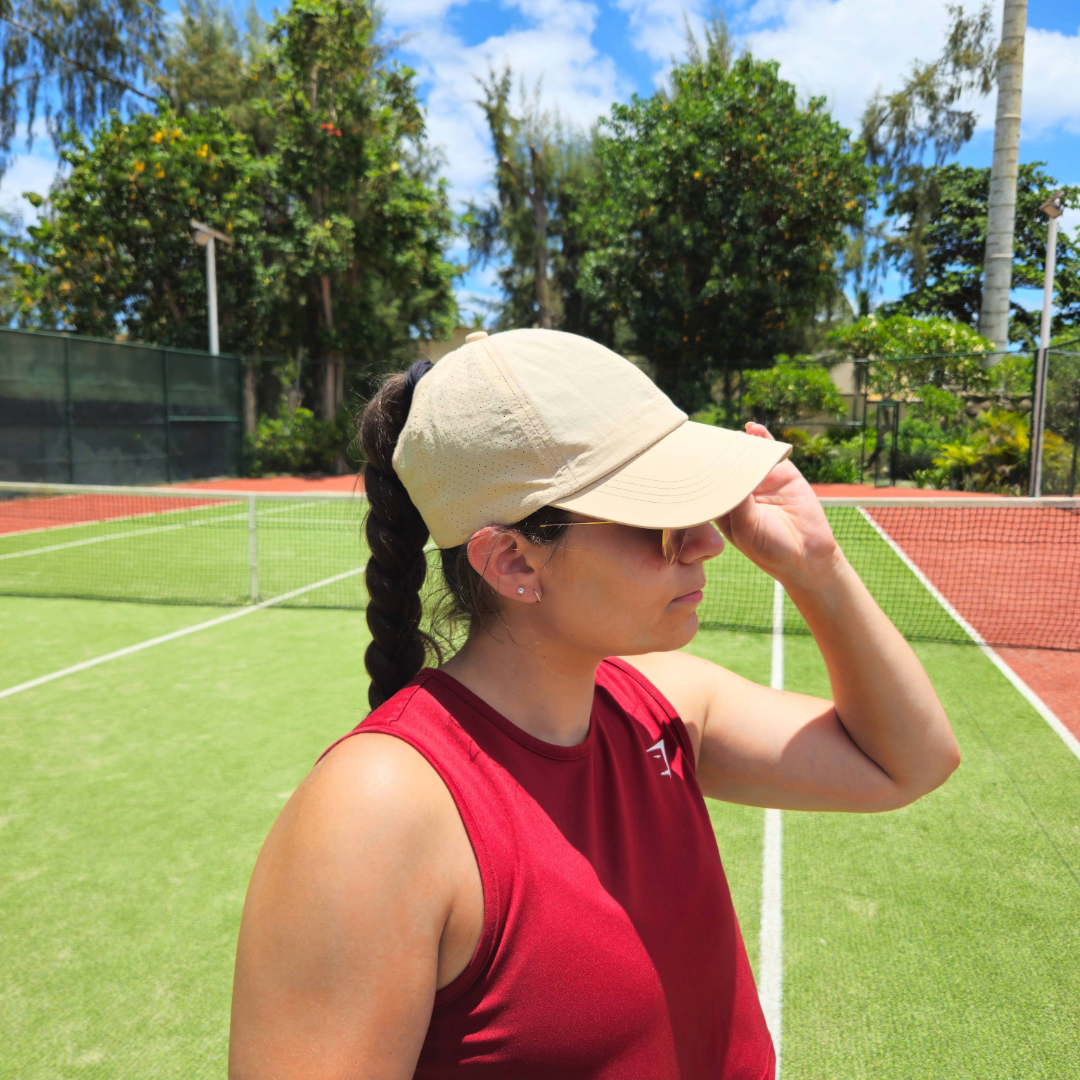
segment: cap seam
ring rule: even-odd
[[[493,339],[489,337],[480,341],[496,369],[506,384],[515,408],[521,415],[523,428],[528,428],[527,435],[535,447],[539,442],[539,449],[547,455],[555,470],[552,482],[564,472],[575,478],[572,466],[565,460],[561,462],[554,449],[554,442],[542,421],[533,409],[520,385],[514,377],[510,369],[493,344]]]

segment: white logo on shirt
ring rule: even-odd
[[[662,738],[646,750],[646,753],[658,760],[662,760],[665,768],[660,775],[670,777],[672,776],[663,739]]]

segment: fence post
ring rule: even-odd
[[[1041,496],[1043,444],[1045,418],[1049,347],[1041,347],[1036,351],[1033,373],[1032,406],[1030,424],[1030,456],[1029,495],[1033,497]]]
[[[860,465],[860,484],[865,480],[866,437],[868,416],[869,361],[866,361],[861,374],[863,400],[862,407],[861,430]]]
[[[252,604],[258,603],[258,560],[256,495],[252,492],[248,497],[248,548],[250,580],[249,585],[250,600]]]
[[[165,450],[166,478],[167,482],[171,483],[173,478],[172,461],[171,432],[169,389],[169,373],[168,348],[162,348],[162,369],[163,391]]]
[[[1077,380],[1076,410],[1074,421],[1074,442],[1071,462],[1069,482],[1069,495],[1073,497],[1076,493],[1076,482],[1078,459],[1080,455],[1080,379]]]
[[[64,409],[66,440],[68,463],[68,482],[74,484],[75,478],[74,446],[73,431],[73,403],[71,393],[71,381],[69,343],[69,339],[65,336],[63,340],[63,361],[65,396],[64,403]]]

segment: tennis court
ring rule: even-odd
[[[366,696],[358,499],[188,495],[123,497],[98,490],[0,501],[0,990],[0,1077],[214,1077],[224,1075],[233,949],[247,880],[259,846],[282,804],[324,747],[364,716]],[[847,551],[895,619],[912,637],[952,719],[964,754],[964,765],[945,787],[899,813],[871,816],[786,813],[771,820],[759,809],[712,804],[713,819],[752,961],[780,1036],[784,1078],[1080,1077],[1080,763],[1064,725],[1055,730],[985,651],[971,645],[938,596],[976,633],[997,645],[1077,649],[1077,505],[1020,525],[986,505],[981,523],[951,501],[932,538],[916,516],[864,503],[829,508]],[[735,551],[713,564],[705,611],[709,625],[689,648],[759,681],[827,695],[824,668],[792,607]],[[967,554],[967,575],[933,559],[949,548]]]

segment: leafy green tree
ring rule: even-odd
[[[744,377],[745,383],[743,402],[750,410],[755,420],[779,431],[778,425],[794,424],[823,414],[833,418],[841,416],[847,411],[847,403],[824,367],[805,363],[781,361],[772,368],[747,372]]]
[[[881,316],[873,313],[848,326],[839,327],[828,333],[829,342],[839,356],[880,362],[869,364],[869,390],[887,398],[907,400],[918,396],[926,385],[953,390],[980,392],[990,389],[992,381],[984,360],[993,351],[993,343],[965,324],[939,317],[915,318],[903,315]]]
[[[281,197],[277,205],[278,256],[285,278],[284,300],[278,312],[279,337],[290,340],[295,354],[312,358],[319,367],[318,396],[322,416],[333,419],[345,397],[347,366],[359,373],[389,361],[417,336],[442,337],[451,329],[457,313],[451,285],[457,270],[443,254],[453,225],[444,182],[435,180],[412,71],[386,61],[371,7],[362,0],[297,0],[275,21],[259,76],[267,81],[267,95],[259,107],[275,121],[276,174]]]
[[[204,258],[189,238],[191,217],[236,237],[234,251],[217,246],[222,349],[287,358],[297,380],[283,388],[278,366],[266,366],[261,398],[271,406],[284,388],[292,410],[307,396],[325,421],[336,421],[348,384],[398,359],[419,336],[439,337],[451,328],[457,313],[451,286],[456,269],[444,256],[453,225],[444,184],[435,180],[411,72],[388,63],[374,37],[371,9],[358,0],[299,0],[276,24],[261,60],[248,72],[264,93],[249,105],[267,120],[270,146],[266,153],[221,110],[189,94],[183,117],[164,103],[158,116],[143,114],[126,123],[115,114],[87,140],[71,131],[63,153],[71,167],[24,248],[21,321],[110,337],[122,330],[140,341],[206,346]]]
[[[648,361],[659,385],[690,412],[709,401],[711,385],[725,366],[797,350],[821,302],[835,287],[835,262],[846,229],[860,221],[859,198],[870,191],[872,181],[861,150],[829,116],[821,98],[800,106],[794,87],[779,78],[776,63],[761,63],[746,55],[731,64],[724,38],[713,34],[703,54],[673,68],[670,91],[615,106],[596,139],[597,167],[581,217],[590,249],[583,259],[582,291],[596,308],[626,320],[635,347]]]
[[[888,213],[904,223],[888,248],[892,261],[909,276],[911,287],[898,302],[884,306],[884,311],[916,316],[944,316],[975,327],[981,306],[990,170],[952,164],[927,170],[922,193],[909,188],[895,191],[888,202]],[[1037,162],[1019,166],[1012,284],[1018,287],[1042,287],[1047,237],[1047,218],[1037,210],[1060,185]],[[1053,334],[1080,331],[1080,250],[1065,232],[1058,231]],[[1029,347],[1036,346],[1040,314],[1011,303],[1010,338]],[[1070,208],[1080,207],[1080,187],[1065,187],[1065,203]]]
[[[254,107],[255,101],[266,96],[267,87],[257,72],[265,54],[267,28],[253,3],[248,7],[243,31],[236,23],[232,9],[218,0],[182,0],[178,17],[166,37],[153,81],[168,98],[174,110],[182,117],[211,108],[221,108],[240,131],[253,136],[261,154],[269,152],[273,145],[273,121]]]
[[[236,238],[234,248],[216,247],[222,349],[226,351],[253,351],[263,345],[261,335],[276,298],[281,274],[263,263],[267,248],[263,224],[264,194],[271,177],[269,166],[255,157],[249,138],[242,136],[218,109],[181,119],[166,108],[159,115],[141,114],[126,123],[115,113],[86,140],[72,129],[61,153],[70,170],[52,196],[38,225],[29,227],[20,286],[20,319],[23,324],[59,328],[106,338],[122,331],[135,340],[205,349],[207,340],[205,256],[190,238],[192,217]],[[32,194],[31,202],[42,207],[44,199]]]
[[[518,110],[511,109],[513,78],[509,66],[481,81],[483,98],[479,101],[489,126],[496,163],[494,197],[485,204],[471,203],[464,218],[472,257],[481,264],[500,259],[497,275],[504,297],[496,312],[500,328],[528,326],[552,327],[604,337],[577,285],[585,245],[574,220],[592,163],[591,141],[565,123],[559,115],[541,108],[538,89],[529,97],[522,86]]]
[[[16,293],[18,278],[18,266],[15,253],[19,244],[19,239],[22,229],[22,221],[20,215],[0,208],[0,326],[9,326],[16,317],[18,309]]]
[[[151,102],[155,99],[145,79],[162,49],[166,20],[158,0],[0,0],[0,176],[6,170],[15,137],[22,124],[32,144],[36,118],[43,111],[46,128],[58,146],[70,124],[84,130],[109,111],[134,101]]]

